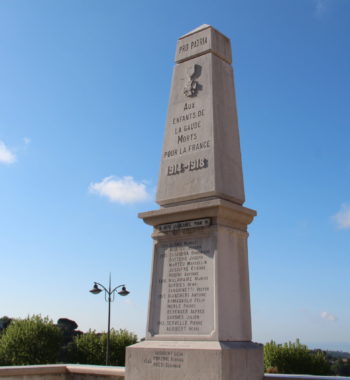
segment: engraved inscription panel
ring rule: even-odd
[[[154,335],[210,335],[214,328],[214,265],[213,261],[214,251],[211,238],[205,238],[201,237],[184,240],[159,243],[156,249],[156,264],[153,288],[154,305],[152,322]]]
[[[212,135],[211,131],[206,123],[206,109],[201,99],[181,102],[173,106],[174,112],[169,116],[168,124],[167,139],[163,149],[162,159],[166,162],[166,176],[178,175],[187,171],[196,171],[208,167],[208,156],[204,153],[212,147]]]
[[[165,224],[159,225],[158,226],[159,231],[166,232],[192,228],[198,228],[208,226],[210,225],[211,219],[209,218],[206,218],[202,219],[198,219],[179,222]]]
[[[166,349],[168,350],[159,350],[150,355],[143,360],[144,364],[149,365],[156,368],[173,369],[180,369],[183,367],[184,359],[184,353],[180,351],[173,351]]]
[[[180,62],[189,58],[196,55],[206,53],[204,52],[210,51],[212,43],[211,42],[211,31],[209,28],[200,32],[182,39],[179,39],[177,45],[176,54],[175,58],[176,62]]]
[[[179,63],[192,59],[196,56],[212,52],[230,64],[232,63],[232,59],[231,48],[229,39],[214,29],[210,28],[206,28],[196,33],[189,35],[179,39],[177,45],[175,61]]]
[[[170,102],[167,119],[167,123],[163,148],[159,181],[158,185],[157,200],[159,204],[171,203],[175,201],[198,197],[211,192],[215,190],[213,118],[212,97],[210,89],[211,75],[211,56],[203,56],[195,59],[191,62],[186,62],[176,66],[175,71]],[[184,88],[186,84],[188,69],[196,67],[195,81],[197,82],[195,96],[189,97],[184,94]]]

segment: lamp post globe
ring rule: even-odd
[[[101,289],[100,289],[96,283],[95,283],[93,287],[90,291],[92,294],[98,294],[103,290]]]

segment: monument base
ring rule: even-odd
[[[188,341],[144,341],[126,348],[126,380],[223,380],[262,380],[264,375],[263,360],[263,345],[250,342]]]

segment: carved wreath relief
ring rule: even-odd
[[[195,64],[192,64],[187,68],[185,81],[184,92],[185,96],[189,97],[193,97],[197,95],[198,90],[199,86],[198,82],[195,80],[196,76],[199,76],[199,66]]]

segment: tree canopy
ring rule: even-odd
[[[93,330],[89,330],[87,333],[75,337],[72,343],[68,344],[68,356],[73,363],[104,365],[106,361],[106,347],[107,333],[97,333]],[[112,329],[110,333],[110,365],[125,366],[125,348],[128,346],[137,342],[137,336],[129,331],[123,329],[117,330]]]
[[[13,320],[7,327],[2,334],[0,341],[0,363],[3,365],[20,365],[56,363],[62,342],[63,335],[60,329],[47,317],[44,318],[39,315],[35,315],[24,319]]]
[[[283,344],[277,344],[273,341],[272,341],[264,345],[264,361],[265,371],[286,374],[298,374],[321,375],[328,375],[332,373],[331,371],[330,364],[324,352],[320,350],[314,351],[309,350],[306,345],[301,344],[299,340],[294,343],[290,342]]]
[[[106,358],[106,346],[107,334],[90,330],[85,334],[80,331],[76,330],[78,326],[75,321],[65,318],[60,318],[56,325],[47,317],[42,317],[39,315],[33,315],[23,319],[13,319],[6,317],[1,318],[2,326],[0,333],[0,365],[18,365],[53,364],[59,362],[89,364],[97,364],[104,365]],[[110,364],[122,366],[125,364],[125,350],[126,346],[137,342],[137,336],[126,330],[116,330],[112,329],[110,336]]]

